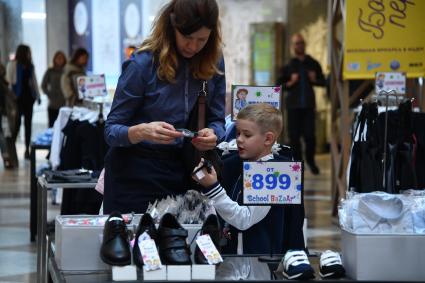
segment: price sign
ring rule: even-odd
[[[102,73],[101,75],[81,76],[77,77],[76,81],[79,97],[81,99],[87,99],[95,101],[104,97],[108,95],[107,94],[105,79],[105,77]]]
[[[248,205],[272,205],[295,204],[301,204],[301,196],[303,185],[303,162],[272,162],[244,162],[243,167],[243,204]]]
[[[383,91],[388,92],[393,91],[397,94],[405,94],[406,92],[406,74],[402,72],[378,72],[376,73],[375,82],[375,88],[376,94],[378,94]]]

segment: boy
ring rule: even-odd
[[[244,108],[247,104],[246,98],[248,94],[248,90],[244,88],[237,90],[236,97],[237,97],[235,101],[235,109],[239,110],[239,111]]]
[[[261,103],[246,106],[238,113],[236,123],[237,135],[238,155],[232,155],[224,160],[223,177],[222,185],[218,183],[216,173],[213,168],[209,174],[205,168],[202,171],[205,176],[201,178],[194,176],[192,177],[204,187],[203,194],[212,200],[216,211],[224,221],[230,225],[229,241],[223,252],[227,253],[250,254],[266,254],[272,252],[276,254],[281,254],[289,248],[304,248],[302,232],[303,208],[300,216],[301,222],[297,224],[293,231],[291,223],[291,234],[295,235],[297,241],[290,240],[286,233],[289,227],[286,223],[284,232],[284,208],[280,206],[241,206],[242,181],[242,161],[288,161],[292,159],[281,156],[274,156],[271,150],[273,145],[281,133],[283,125],[281,112],[269,104]],[[202,166],[203,160],[196,169]]]

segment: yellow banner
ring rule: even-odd
[[[423,77],[425,73],[425,0],[346,0],[346,11],[344,60],[343,79],[373,79],[376,72],[405,72],[408,77]]]

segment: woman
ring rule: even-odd
[[[61,88],[65,98],[66,106],[72,107],[80,102],[78,95],[76,80],[79,76],[86,76],[85,68],[88,62],[89,55],[86,49],[82,48],[78,48],[73,54],[70,61],[65,65],[63,73],[61,77]]]
[[[18,116],[15,126],[13,137],[15,141],[19,132],[21,121],[21,117],[24,116],[25,136],[25,153],[24,155],[25,159],[29,159],[29,148],[31,137],[32,120],[33,110],[33,105],[36,100],[40,103],[39,93],[37,81],[33,63],[32,64],[32,59],[30,47],[26,45],[18,45],[15,55],[15,59],[8,64],[7,69],[7,79],[12,88],[13,91],[17,98]]]
[[[53,127],[53,124],[57,117],[59,113],[60,108],[65,105],[65,98],[60,85],[61,81],[61,77],[63,73],[64,67],[66,63],[66,59],[65,54],[61,51],[57,51],[53,58],[53,66],[48,69],[44,75],[42,82],[41,87],[43,91],[48,97],[49,101],[48,108],[48,118],[49,128]]]
[[[224,136],[225,88],[224,65],[221,50],[221,38],[217,4],[215,0],[173,0],[164,7],[154,23],[151,35],[123,66],[123,70],[118,83],[111,110],[105,125],[105,139],[111,147],[105,159],[104,213],[109,213],[116,209],[122,213],[132,212],[145,212],[149,202],[167,195],[184,193],[186,186],[181,150],[183,142],[182,133],[175,129],[187,127],[189,115],[196,102],[203,82],[207,81],[208,88],[206,128],[200,130],[198,137],[192,140],[193,147],[201,151],[213,149]]]

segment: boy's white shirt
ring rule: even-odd
[[[238,229],[242,231],[246,230],[256,224],[260,221],[266,217],[271,208],[270,206],[240,206],[237,202],[232,200],[220,184],[218,184],[217,187],[212,190],[207,194],[206,194],[213,202],[214,207],[219,215],[229,224]],[[239,233],[238,238],[238,254],[242,254],[243,249],[242,242],[242,235],[243,234]],[[270,160],[274,158],[272,153],[262,157],[257,161],[266,161]],[[214,195],[212,197],[207,195]]]

